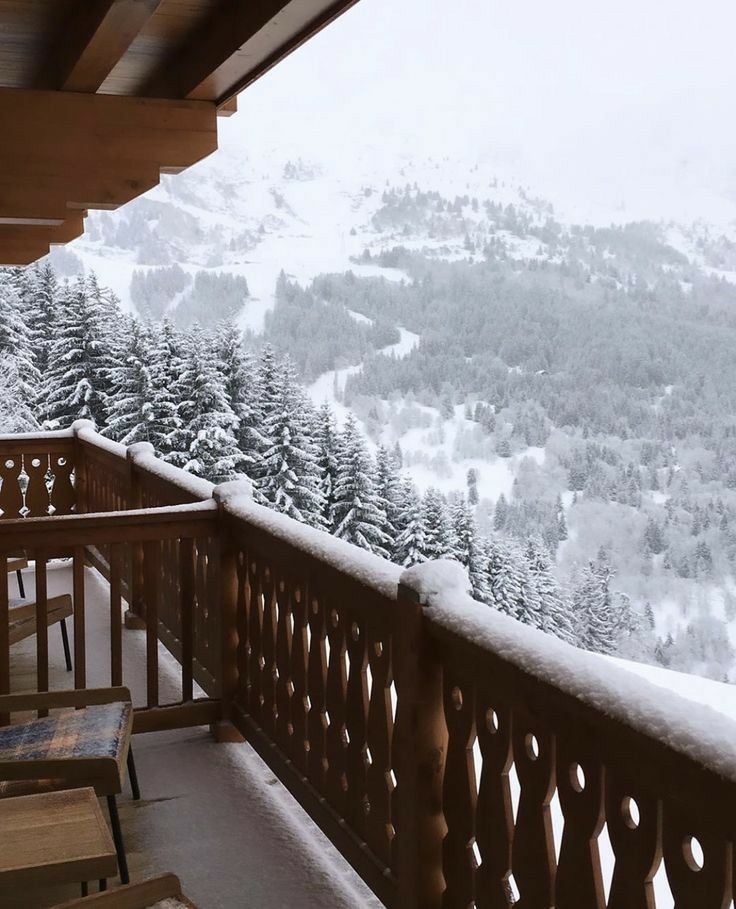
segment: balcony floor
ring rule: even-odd
[[[132,881],[168,871],[178,874],[186,893],[200,909],[241,909],[281,907],[304,909],[357,909],[381,906],[248,744],[216,744],[205,727],[135,736],[134,743],[142,800],[134,803],[127,791],[118,799]],[[86,580],[88,687],[109,684],[109,618],[106,583],[88,568]],[[124,683],[130,687],[135,703],[142,703],[145,683],[145,644],[143,632],[124,630]],[[14,691],[35,687],[35,637],[12,647],[11,676]],[[0,897],[3,909],[47,907],[79,894],[78,886],[66,887]],[[71,687],[71,680],[64,668],[59,629],[53,626],[49,634],[51,688]],[[173,660],[162,660],[160,677],[161,701],[177,699],[178,681]],[[49,595],[71,589],[71,569],[49,566]],[[24,572],[28,599],[33,596],[33,571]],[[15,580],[10,579],[11,597],[15,592]]]

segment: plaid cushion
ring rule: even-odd
[[[124,744],[124,734],[128,727],[132,707],[130,703],[117,702],[109,704],[90,706],[80,710],[66,710],[48,717],[0,728],[0,761],[21,760],[41,760],[77,757],[108,757],[117,758]]]

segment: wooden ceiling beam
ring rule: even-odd
[[[190,37],[171,59],[165,60],[156,72],[141,87],[137,94],[148,97],[171,98],[186,98],[220,66],[239,51],[241,47],[270,22],[289,4],[289,0],[252,0],[248,3],[241,0],[223,0],[213,12],[207,24]]]
[[[62,30],[50,52],[43,61],[35,82],[35,88],[90,93],[97,91],[160,4],[162,0],[79,0],[75,13],[64,21]]]
[[[70,213],[70,217],[57,227],[39,227],[0,225],[0,265],[26,265],[47,254],[52,245],[63,244],[80,237],[84,230],[83,213]]]
[[[114,208],[156,185],[162,170],[186,168],[217,149],[216,107],[212,103],[5,89],[0,89],[0,122],[13,123],[13,128],[0,144],[0,223],[57,224],[66,219],[69,208]]]

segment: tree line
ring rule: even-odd
[[[564,590],[555,577],[549,542],[536,535],[522,543],[500,532],[484,536],[478,531],[472,487],[446,497],[432,487],[421,494],[402,467],[401,450],[378,445],[374,454],[352,415],[340,428],[329,405],[316,408],[308,397],[288,356],[278,354],[269,343],[257,351],[247,350],[233,322],[182,328],[165,319],[157,324],[123,314],[115,297],[91,275],[61,284],[48,264],[28,269],[7,270],[0,275],[0,357],[4,395],[0,411],[3,431],[62,428],[81,418],[92,420],[102,434],[127,445],[146,440],[164,460],[216,483],[240,477],[251,479],[258,502],[406,567],[428,559],[455,558],[467,567],[475,597],[526,623],[592,650],[609,653],[644,634],[630,603],[611,591],[611,571],[602,558],[583,568],[572,589]]]

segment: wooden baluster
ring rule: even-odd
[[[276,740],[284,751],[291,756],[293,728],[291,717],[291,693],[292,689],[291,668],[292,626],[291,591],[283,574],[276,585],[277,618],[275,663],[278,676],[276,683]]]
[[[158,707],[159,695],[158,656],[158,614],[160,598],[161,573],[161,554],[160,541],[154,540],[143,543],[144,561],[144,572],[146,599],[146,654],[147,708]]]
[[[277,706],[276,699],[276,616],[275,583],[272,570],[270,565],[264,565],[262,571],[263,608],[262,629],[262,652],[261,689],[263,697],[262,725],[264,730],[272,739],[275,735]]]
[[[608,832],[615,857],[615,862],[607,909],[655,909],[655,899],[652,881],[661,861],[661,804],[659,800],[646,794],[634,780],[623,778],[608,764],[605,774],[606,806],[606,820]]]
[[[366,831],[366,839],[372,850],[386,865],[390,865],[394,834],[392,805],[395,782],[392,766],[392,746],[393,722],[391,696],[392,671],[391,637],[387,634],[383,638],[379,629],[369,618],[366,629],[366,648],[372,676],[372,687],[368,709],[367,732],[367,742],[370,749],[370,761],[367,768],[366,790],[370,806]]]
[[[10,653],[9,630],[9,601],[7,576],[7,564],[8,556],[7,552],[0,552],[0,571],[3,581],[0,585],[0,695],[10,693]],[[7,713],[0,713],[0,727],[9,724],[10,718]]]
[[[347,615],[345,621],[350,624],[345,629],[347,651],[350,663],[347,681],[345,708],[345,728],[347,743],[345,754],[345,765],[348,785],[346,808],[346,819],[354,831],[364,840],[368,820],[374,809],[367,792],[366,783],[368,762],[374,758],[369,751],[367,739],[367,721],[369,704],[367,678],[367,660],[365,626],[356,620],[350,621]]]
[[[112,543],[109,548],[109,568],[110,572],[109,583],[110,611],[110,645],[111,667],[110,682],[112,686],[122,686],[122,617],[121,613],[122,603],[122,543]]]
[[[247,709],[248,700],[249,680],[249,634],[248,613],[250,598],[246,552],[239,546],[237,560],[238,591],[236,621],[238,636],[238,701]]]
[[[193,644],[195,657],[202,666],[209,671],[210,666],[209,662],[207,628],[205,612],[207,608],[207,589],[205,568],[206,550],[206,541],[198,538],[195,542],[195,599]]]
[[[510,708],[495,703],[493,699],[479,690],[476,695],[476,729],[482,760],[476,809],[476,840],[482,863],[476,873],[476,909],[507,909],[513,904],[509,882],[511,871],[511,853],[514,825],[509,773],[512,763],[512,716]]]
[[[326,708],[326,688],[327,670],[325,605],[320,593],[310,586],[309,607],[309,624],[311,635],[308,670],[308,696],[310,703],[308,718],[309,744],[308,767],[308,776],[310,781],[321,794],[326,793],[326,775],[327,765],[326,732],[327,727]]]
[[[182,701],[188,701],[193,699],[193,664],[194,660],[193,639],[193,627],[195,600],[194,559],[194,542],[192,538],[180,540],[179,551],[179,562],[180,584],[179,590],[181,622]]]
[[[226,700],[225,688],[231,693],[233,687],[234,655],[233,636],[234,624],[228,628],[223,627],[232,617],[234,606],[233,590],[229,583],[233,576],[228,579],[228,584],[223,588],[221,578],[223,552],[220,540],[215,536],[206,540],[207,561],[205,599],[206,631],[208,643],[208,667],[215,680],[215,688],[214,695]],[[224,588],[227,593],[227,602],[221,602],[220,597]],[[225,634],[227,634],[227,653],[225,653]],[[223,676],[223,668],[227,674],[227,680]],[[227,567],[232,567],[230,560]],[[229,702],[225,712],[229,709]]]
[[[36,651],[37,691],[46,693],[49,689],[49,659],[48,636],[48,601],[47,566],[45,553],[36,550],[34,559],[35,563],[36,631]],[[38,710],[39,717],[48,715],[48,710]]]
[[[85,550],[83,546],[78,546],[73,549],[73,563],[74,649],[74,688],[79,689],[86,688],[86,653],[85,608]]]
[[[291,750],[294,763],[300,772],[305,775],[307,771],[309,735],[308,730],[308,709],[307,702],[309,654],[307,629],[308,623],[307,590],[298,584],[293,590],[293,627],[291,657],[293,692],[292,699],[293,746]]]
[[[554,905],[555,851],[551,822],[550,803],[554,791],[555,775],[555,744],[553,735],[524,712],[515,710],[513,726],[513,754],[521,789],[512,852],[512,869],[520,894],[519,909],[548,909]]]
[[[443,869],[446,885],[442,906],[448,909],[466,909],[474,900],[475,859],[473,849],[475,833],[476,789],[475,773],[472,748],[475,740],[474,707],[474,685],[449,666],[445,666],[443,683],[445,721],[448,729],[448,745],[443,787],[443,802],[447,831],[443,846]]]
[[[2,508],[4,519],[15,519],[21,517],[20,511],[23,505],[23,498],[20,486],[17,478],[21,472],[21,457],[17,455],[12,455],[0,459],[0,504]]]
[[[82,513],[78,503],[83,497],[84,491],[78,487],[75,463],[75,458],[71,452],[52,454],[50,461],[50,469],[54,476],[54,483],[50,503],[54,509],[53,514],[57,516],[68,514],[75,512]],[[74,474],[74,483],[71,481]]]
[[[345,658],[346,648],[344,617],[328,599],[326,621],[329,644],[326,691],[326,707],[328,723],[326,733],[326,746],[327,768],[326,778],[327,796],[331,805],[341,816],[345,815],[349,783],[347,775],[346,752],[347,747],[346,712],[346,695],[347,679]]]
[[[409,588],[399,585],[394,624],[391,660],[397,691],[397,708],[392,750],[392,760],[398,781],[393,803],[396,833],[392,848],[394,859],[392,865],[398,877],[397,905],[405,909],[439,909],[445,884],[442,872],[442,845],[446,827],[443,811],[442,784],[447,748],[447,729],[444,718],[442,680],[442,655],[436,642],[429,637],[424,628],[425,619],[418,595]]]
[[[577,742],[561,735],[557,743],[557,781],[560,804],[565,818],[556,879],[556,909],[578,909],[581,905],[593,909],[605,909],[605,899],[598,844],[598,837],[604,824],[604,803],[603,768],[599,759],[586,748],[584,741]]]
[[[25,500],[26,506],[29,510],[28,517],[48,517],[48,505],[49,501],[44,478],[47,467],[47,458],[36,454],[31,456],[27,455],[24,460],[25,469],[29,479]]]
[[[130,572],[129,595],[129,608],[125,620],[127,627],[138,629],[145,628],[146,593],[145,589],[143,545],[138,542],[132,542],[130,546]],[[132,453],[128,449],[126,455],[129,471],[129,508],[136,509],[143,507],[141,482],[139,472],[132,460]]]
[[[732,885],[732,845],[722,834],[718,835],[706,829],[702,824],[695,822],[673,801],[665,801],[663,807],[663,851],[666,873],[673,896],[675,909],[726,909],[731,905]],[[695,840],[703,851],[699,856]]]
[[[249,575],[249,627],[248,638],[250,650],[249,661],[249,688],[248,711],[260,725],[263,709],[262,678],[262,625],[263,605],[260,567],[254,554],[249,553],[247,557],[249,561],[248,569]]]

